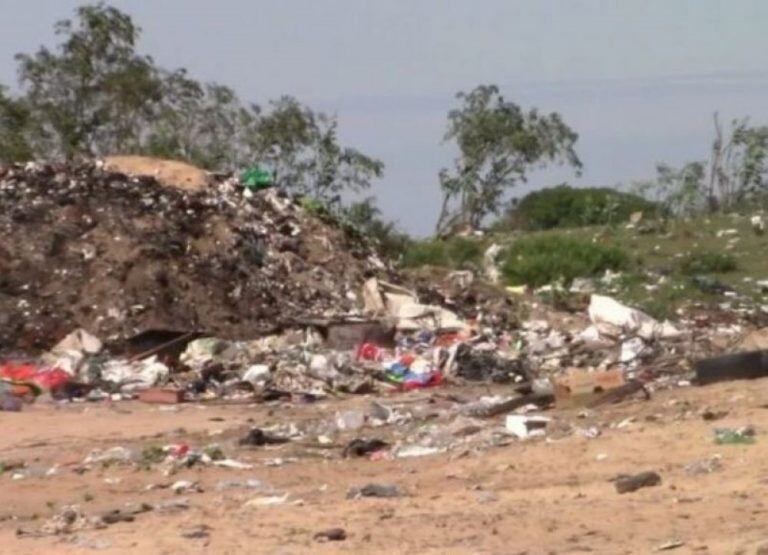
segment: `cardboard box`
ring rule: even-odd
[[[165,388],[152,388],[138,392],[138,400],[145,403],[160,404],[176,404],[184,402],[184,391],[175,389]]]
[[[573,369],[566,374],[555,379],[555,395],[557,407],[580,406],[585,406],[598,399],[607,392],[619,388],[627,383],[622,370],[601,371],[589,372],[582,370]]]

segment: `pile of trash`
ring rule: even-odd
[[[469,271],[453,272],[436,282],[430,275],[411,276],[411,290],[365,240],[320,217],[274,188],[250,189],[232,177],[220,177],[195,187],[177,187],[149,176],[126,176],[98,163],[78,165],[14,165],[0,171],[0,409],[20,411],[24,403],[46,392],[59,399],[139,398],[151,403],[245,396],[264,401],[418,389],[470,382],[511,385],[509,392],[543,405],[554,400],[616,389],[630,395],[663,375],[679,381],[693,369],[693,361],[729,351],[747,328],[733,322],[723,333],[697,316],[664,323],[608,297],[592,293],[586,309],[568,314],[540,306],[535,297],[515,299],[520,293],[503,289],[477,277]],[[478,410],[499,413],[519,404],[514,396]],[[704,369],[709,381],[721,379],[721,363]],[[748,376],[755,363],[748,358],[734,362]],[[519,308],[525,302],[530,312],[523,318]]]
[[[106,165],[99,162],[76,165],[48,165],[32,163],[0,167],[0,354],[27,354],[45,351],[68,333],[82,327],[109,343],[152,329],[197,331],[229,339],[256,337],[311,318],[347,315],[357,311],[359,286],[367,276],[388,273],[388,268],[365,239],[324,220],[274,188],[254,192],[242,186],[237,178],[212,178],[208,186],[194,191],[162,184],[151,176],[130,176],[105,169]]]
[[[644,384],[666,376],[680,381],[693,369],[692,353],[699,354],[714,332],[695,326],[660,322],[609,297],[593,294],[585,313],[564,318],[562,313],[547,311],[548,320],[531,318],[516,329],[497,325],[497,318],[486,318],[482,310],[468,320],[439,304],[424,304],[413,290],[371,276],[353,295],[361,303],[338,317],[299,320],[272,332],[238,340],[214,334],[152,330],[133,337],[116,350],[86,329],[76,329],[36,360],[0,364],[0,400],[3,410],[21,410],[23,402],[49,391],[55,398],[96,400],[138,397],[148,402],[175,403],[185,401],[243,397],[261,401],[284,400],[314,400],[339,393],[362,394],[428,388],[447,383],[460,384],[469,382],[510,385],[515,396],[478,407],[476,412],[501,414],[512,406],[522,406],[517,397],[538,404],[549,405],[557,398],[566,402],[575,397],[600,402],[598,393],[610,396],[613,389],[628,395],[645,390]],[[707,376],[717,375],[717,365]]]
[[[420,303],[416,294],[403,287],[370,277],[359,291],[364,317],[351,314],[339,319],[316,319],[270,334],[239,340],[195,333],[151,331],[132,337],[120,351],[110,348],[101,339],[82,328],[73,331],[35,361],[9,362],[0,367],[0,398],[9,410],[21,410],[20,404],[11,400],[21,397],[30,400],[45,391],[60,399],[84,398],[89,400],[131,398],[137,395],[150,402],[174,402],[254,395],[263,400],[298,397],[317,398],[337,392],[359,394],[381,391],[419,389],[440,385],[445,380],[505,383],[522,382],[528,378],[526,369],[515,352],[499,346],[511,344],[507,334],[463,319],[441,306]],[[171,385],[173,389],[157,392],[157,388]]]

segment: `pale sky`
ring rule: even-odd
[[[115,0],[111,4],[131,14],[144,33],[139,49],[167,68],[186,67],[198,80],[213,80],[233,87],[244,100],[265,104],[271,98],[289,93],[308,105],[339,115],[341,140],[385,161],[387,174],[373,189],[386,216],[416,235],[432,232],[441,197],[436,177],[440,167],[450,165],[453,153],[441,140],[455,93],[483,83],[498,83],[508,100],[558,113],[581,135],[576,148],[586,167],[580,180],[556,170],[536,173],[515,194],[567,180],[573,184],[602,186],[651,177],[657,162],[676,164],[707,157],[712,137],[712,113],[718,109],[725,119],[750,115],[753,122],[768,124],[768,2],[760,0],[391,0],[385,2],[369,0]],[[0,0],[4,28],[0,36],[0,83],[13,86],[16,80],[15,52],[33,52],[41,43],[54,44],[53,21],[70,16],[79,2],[71,0]]]

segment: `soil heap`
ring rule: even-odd
[[[213,179],[207,188],[196,192],[162,185],[152,177],[132,177],[106,169],[97,162],[77,165],[26,164],[0,167],[0,353],[30,353],[48,348],[72,330],[81,326],[105,340],[119,340],[150,329],[197,330],[223,338],[254,337],[301,319],[348,314],[357,310],[357,294],[366,276],[387,270],[370,244],[358,236],[316,216],[275,189],[249,193],[233,179]]]

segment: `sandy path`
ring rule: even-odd
[[[13,480],[9,471],[0,477],[0,553],[279,553],[496,553],[501,554],[650,553],[672,539],[685,543],[673,553],[753,553],[768,540],[768,434],[768,379],[662,392],[649,402],[633,401],[599,411],[583,421],[575,412],[550,411],[560,420],[581,427],[599,425],[603,435],[591,440],[577,433],[553,441],[537,440],[461,455],[459,451],[422,458],[375,461],[340,459],[337,448],[305,455],[295,445],[245,450],[234,443],[250,423],[287,421],[331,415],[342,406],[364,403],[361,398],[304,406],[275,407],[186,405],[174,412],[132,402],[112,405],[34,406],[21,413],[1,413],[0,461],[22,459],[41,475],[54,464],[60,465],[57,474]],[[166,478],[158,469],[140,470],[123,466],[98,467],[81,474],[74,471],[92,448],[125,445],[133,448],[184,441],[198,445],[216,440],[229,456],[256,464],[252,470],[195,467]],[[182,498],[189,500],[189,509],[172,512],[154,511],[138,515],[135,521],[58,537],[15,537],[16,529],[34,530],[65,504],[79,504],[88,514],[122,507],[127,502],[156,504]],[[291,497],[286,505],[247,508],[244,502],[266,494],[246,489],[216,490],[218,481],[257,478]],[[608,480],[619,473],[652,470],[661,473],[663,485],[620,496]],[[712,427],[753,424],[759,433],[755,445],[721,446],[713,444]],[[395,483],[409,494],[397,499],[346,499],[347,488],[370,482]],[[147,486],[183,479],[198,481],[205,492],[178,496],[166,489],[147,491]],[[711,474],[687,475],[684,465],[716,454],[721,454],[723,470]],[[341,526],[349,535],[344,542],[318,543],[312,536],[322,529]],[[209,525],[209,537],[189,540],[180,534],[193,525]],[[705,422],[699,414],[706,407],[729,412],[721,421]],[[276,467],[262,465],[264,459],[297,455],[299,461]],[[630,416],[636,420],[619,429],[615,425]],[[382,435],[381,429],[366,435]]]

